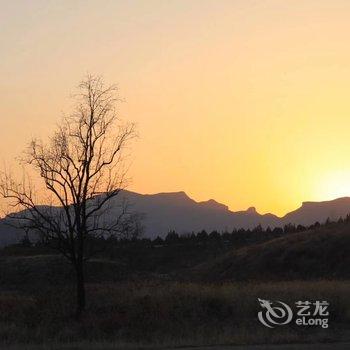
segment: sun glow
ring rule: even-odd
[[[212,198],[236,211],[255,206],[260,213],[273,213],[281,216],[299,207],[303,201],[321,201],[350,195],[350,103],[349,94],[350,72],[349,20],[350,0],[310,0],[306,1],[284,0],[249,1],[245,0],[107,1],[101,7],[99,1],[3,1],[0,13],[0,43],[0,89],[2,100],[0,106],[0,163],[7,162],[13,169],[29,140],[36,137],[45,139],[55,128],[62,114],[67,115],[71,110],[70,94],[87,72],[103,76],[107,84],[117,83],[122,101],[117,108],[122,120],[135,122],[140,136],[130,148],[130,190],[141,193],[175,192],[184,191],[198,202]]]
[[[323,200],[329,200],[338,198],[343,197],[350,196],[350,170],[342,170],[344,171],[331,172],[321,179],[318,191],[317,190],[319,197]]]

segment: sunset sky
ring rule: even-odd
[[[69,96],[87,72],[104,76],[107,83],[117,83],[125,102],[120,105],[120,114],[124,119],[136,122],[140,137],[133,146],[130,189],[142,193],[151,193],[182,190],[197,201],[212,198],[227,205],[233,210],[242,210],[254,205],[260,213],[271,212],[281,215],[296,208],[305,200],[324,200],[350,195],[350,0],[204,0],[36,1],[0,0],[1,7],[0,16],[0,162],[8,163],[18,156],[31,136],[45,136],[52,131],[63,112],[69,113],[70,103]]]

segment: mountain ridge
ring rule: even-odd
[[[124,189],[118,196],[112,199],[110,216],[111,218],[118,214],[118,209],[122,200],[126,200],[131,205],[132,211],[144,214],[145,237],[154,238],[158,236],[165,236],[169,231],[174,230],[180,234],[196,232],[203,230],[210,232],[215,230],[220,231],[230,231],[241,228],[251,229],[259,225],[263,227],[272,227],[283,226],[290,223],[297,225],[310,225],[318,221],[323,222],[329,218],[333,221],[350,213],[350,197],[343,197],[332,200],[318,202],[314,201],[304,201],[300,207],[281,217],[271,213],[259,214],[255,207],[250,207],[245,210],[231,211],[228,206],[211,199],[204,201],[196,201],[188,196],[184,191],[172,192],[164,192],[153,194],[142,194]],[[2,218],[0,222],[0,244],[8,244],[20,235],[20,230],[10,229],[6,224],[7,218]]]
[[[318,221],[323,222],[329,218],[332,220],[336,220],[347,215],[350,211],[350,197],[343,197],[331,200],[316,202],[318,201],[304,201],[300,207],[290,212],[283,216],[278,216],[272,213],[268,213],[260,214],[255,207],[250,207],[245,210],[235,211],[230,210],[228,206],[211,199],[204,201],[196,201],[188,196],[184,191],[174,192],[164,192],[156,194],[146,194],[144,195],[129,191],[124,191],[124,197],[131,198],[137,195],[139,200],[134,207],[137,211],[145,213],[146,236],[150,237],[163,236],[172,229],[180,233],[184,233],[197,232],[203,229],[209,232],[215,230],[220,231],[244,228],[246,229],[255,227],[259,224],[264,227],[270,226],[272,228],[278,226],[283,226],[290,223],[297,225],[311,225]]]

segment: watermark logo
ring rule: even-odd
[[[258,312],[258,319],[263,325],[269,328],[274,328],[278,326],[286,325],[293,322],[298,326],[319,326],[323,328],[328,328],[328,324],[329,310],[328,312],[329,302],[325,301],[298,301],[294,303],[294,308],[281,301],[272,301],[258,298],[258,301],[262,310]]]
[[[274,302],[267,300],[262,299],[258,299],[261,306],[264,310],[258,313],[258,318],[261,323],[267,327],[273,328],[277,325],[285,325],[291,322],[293,315],[292,309],[286,304],[280,301],[276,301]]]

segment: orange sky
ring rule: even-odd
[[[133,162],[130,174],[133,179],[130,189],[143,193],[184,190],[196,200],[214,199],[227,204],[233,210],[245,209],[253,204],[261,212],[272,212],[280,215],[297,207],[305,200],[325,200],[350,194],[350,69],[349,22],[350,2],[346,0],[222,0],[54,1],[3,1],[0,16],[0,94],[0,162],[8,162],[22,150],[27,140],[34,135],[44,135],[51,131],[63,112],[69,112],[69,95],[86,72],[103,75],[108,83],[117,83],[126,102],[119,107],[122,117],[137,122],[140,138],[134,147]]]

